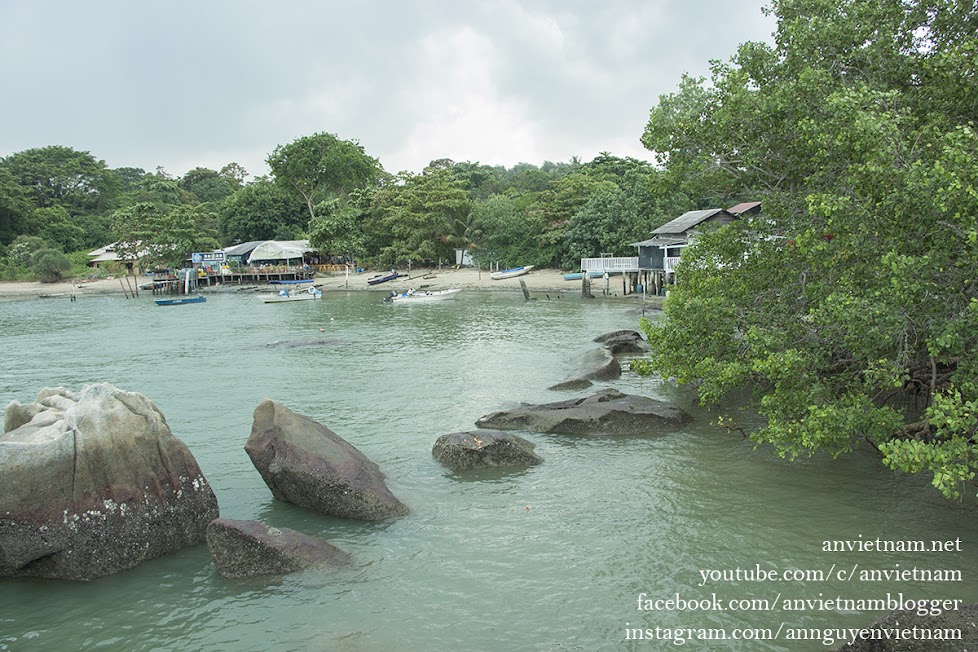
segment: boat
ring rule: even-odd
[[[567,273],[563,275],[564,280],[572,281],[575,280],[582,280],[584,273],[582,272],[577,272],[575,273]],[[603,272],[599,271],[592,271],[588,273],[589,278],[600,278],[603,276]]]
[[[301,288],[297,287],[289,288],[282,288],[277,294],[267,295],[259,295],[259,299],[264,303],[275,303],[314,300],[321,299],[323,294],[321,290],[313,286],[306,288]],[[288,282],[282,282],[279,284],[292,284]]]
[[[393,292],[384,301],[394,304],[415,304],[436,302],[454,298],[461,290],[460,288],[454,288],[430,292],[411,292],[399,293]]]
[[[167,306],[200,303],[206,302],[206,298],[199,293],[196,296],[192,297],[169,299],[156,299],[155,303],[160,306]]]
[[[368,285],[375,285],[399,278],[400,276],[399,272],[392,270],[390,272],[383,274],[374,276],[367,280]]]
[[[494,272],[490,274],[491,279],[496,280],[506,279],[520,276],[526,274],[535,267],[531,265],[513,268],[507,269],[500,271]]]

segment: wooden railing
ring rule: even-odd
[[[621,272],[638,271],[638,256],[634,257],[615,257],[593,258],[585,258],[581,259],[581,272],[602,272],[606,271],[611,272]]]
[[[681,257],[677,256],[675,257],[666,257],[665,260],[664,267],[666,272],[674,272],[675,268],[679,261]]]

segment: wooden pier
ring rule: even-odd
[[[240,285],[267,284],[272,281],[299,280],[313,279],[316,271],[300,267],[290,268],[245,268],[235,271],[219,273],[209,271],[204,273],[192,271],[189,278],[176,274],[155,274],[151,281],[153,294],[187,294],[189,284],[189,293],[196,293],[200,288],[224,285]]]

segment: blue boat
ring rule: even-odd
[[[583,272],[578,272],[576,273],[568,273],[563,275],[564,280],[581,280],[583,277]],[[593,271],[589,272],[589,278],[599,278],[603,276],[603,272],[599,271]]]
[[[386,282],[394,279],[399,278],[400,275],[397,271],[391,270],[391,272],[375,276],[367,280],[368,285],[374,285]]]
[[[179,305],[197,303],[202,303],[206,301],[205,297],[198,293],[197,296],[193,297],[170,299],[156,299],[155,303],[160,306],[164,306]]]

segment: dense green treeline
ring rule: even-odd
[[[188,253],[252,240],[308,238],[329,255],[376,267],[455,263],[455,249],[464,249],[480,262],[577,268],[579,258],[605,252],[631,256],[631,243],[646,238],[649,230],[696,204],[648,162],[602,154],[590,162],[519,164],[511,168],[438,159],[419,173],[390,174],[357,143],[320,132],[276,148],[267,159],[272,174],[247,181],[248,173],[234,162],[217,171],[198,167],[177,178],[160,169],[110,168],[91,154],[59,145],[33,149],[0,158],[0,278],[12,280],[33,274],[55,280],[67,270],[46,274],[32,266],[35,252],[60,252],[77,265],[85,263],[87,252],[116,241],[122,253],[141,254],[148,265],[177,266]]]
[[[767,423],[750,435],[790,458],[819,451],[840,455],[868,441],[891,469],[930,474],[934,485],[948,497],[959,497],[978,469],[978,85],[978,9],[972,0],[774,0],[769,7],[778,20],[774,44],[744,43],[729,63],[714,62],[711,81],[687,79],[653,109],[643,139],[688,196],[747,195],[763,199],[763,215],[704,235],[684,253],[677,275],[680,283],[665,304],[667,319],[646,328],[655,353],[644,369],[697,385],[702,399],[719,407],[722,425],[740,428],[726,400],[749,389]]]

